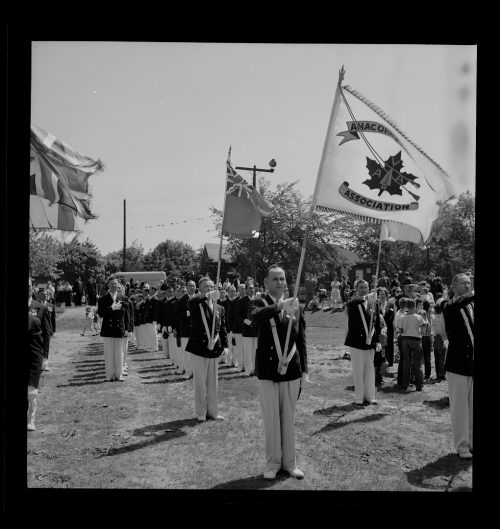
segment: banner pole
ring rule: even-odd
[[[345,70],[343,65],[339,73],[336,90],[332,107],[327,131],[323,147],[322,155],[319,167],[312,199],[309,214],[308,220],[304,236],[298,268],[297,274],[295,280],[294,292],[293,297],[297,299],[302,270],[304,261],[307,242],[312,223],[313,215],[317,202],[320,181],[323,167],[326,156],[327,148],[331,131],[337,115],[340,102],[340,97],[342,88],[340,83],[344,80]],[[282,360],[286,362],[288,348],[292,324],[292,318],[290,318],[288,324],[286,337]],[[287,363],[281,366],[281,374],[286,373]]]
[[[371,314],[369,332],[369,338],[372,334],[374,322],[374,314],[376,309],[377,295],[376,291],[379,272],[381,255],[382,241],[382,236],[383,222],[382,220],[380,230],[379,239],[378,252],[376,268],[374,294],[374,306]],[[369,342],[371,343],[371,337]],[[368,343],[368,336],[367,341]]]
[[[219,249],[218,262],[216,280],[215,287],[218,291],[219,285],[221,265],[222,254],[223,232],[223,225],[226,205],[227,179],[227,169],[226,171],[226,175],[224,191],[224,197],[222,217],[220,234]],[[216,308],[217,303],[214,303],[214,309],[212,325],[211,334],[210,338],[212,342],[214,338],[215,329],[215,325],[217,306]],[[228,152],[228,162],[230,162],[231,150],[231,145]]]

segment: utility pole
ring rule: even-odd
[[[257,189],[256,183],[256,179],[257,171],[262,172],[274,173],[274,168],[277,164],[273,158],[269,163],[270,169],[257,168],[255,164],[253,167],[235,167],[235,169],[241,170],[252,171],[253,175],[252,183],[254,188]],[[252,237],[250,241],[250,251],[251,271],[251,275],[254,280],[256,280],[256,262],[257,246],[257,242],[256,238]]]
[[[123,265],[122,269],[124,273],[126,270],[126,201],[124,198],[123,203],[123,254]]]

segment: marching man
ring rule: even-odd
[[[368,283],[360,278],[355,284],[356,294],[347,304],[348,328],[344,344],[349,346],[355,391],[355,404],[361,406],[365,404],[377,404],[376,396],[374,358],[375,350],[381,351],[381,345],[379,339],[381,328],[380,312],[373,294],[369,294]],[[373,317],[373,324],[370,323]]]
[[[265,479],[275,479],[277,472],[282,468],[295,478],[302,479],[305,475],[296,465],[296,458],[294,424],[296,404],[299,396],[302,381],[308,381],[305,324],[303,312],[296,298],[282,299],[286,284],[285,273],[282,267],[273,265],[268,268],[264,281],[268,294],[251,301],[249,308],[249,318],[256,324],[258,331],[258,340],[255,364],[255,374],[258,379],[258,390],[264,426],[266,463]],[[287,351],[284,350],[288,325],[291,317],[292,327]]]
[[[223,352],[227,354],[227,335],[225,320],[224,308],[216,303],[220,295],[218,289],[214,289],[214,282],[207,277],[202,277],[198,284],[200,293],[189,300],[188,305],[191,326],[190,331],[190,337],[186,346],[186,351],[192,353],[191,358],[193,373],[196,417],[199,421],[212,420],[224,420],[223,416],[218,414],[218,369],[219,357]],[[215,326],[214,335],[212,340],[212,324],[215,316]]]

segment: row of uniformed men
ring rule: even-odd
[[[161,286],[159,295],[146,292],[132,294],[131,298],[125,297],[118,279],[110,278],[108,282],[109,292],[98,300],[98,314],[103,318],[101,333],[103,338],[108,380],[123,380],[123,374],[116,366],[124,356],[131,328],[141,336],[140,326],[146,325],[145,332],[152,325],[155,333],[161,331],[166,347],[181,372],[193,371],[196,418],[202,422],[208,419],[224,420],[218,412],[217,382],[220,357],[237,365],[238,346],[233,347],[232,356],[229,350],[229,338],[226,326],[227,320],[236,344],[246,325],[249,329],[244,334],[253,332],[256,336],[241,336],[242,347],[246,338],[255,338],[257,354],[250,350],[250,375],[254,369],[258,379],[259,397],[263,416],[266,451],[266,467],[265,478],[273,480],[281,467],[295,477],[301,478],[305,475],[296,465],[294,426],[295,408],[302,380],[307,380],[307,364],[304,316],[296,299],[284,299],[286,283],[284,270],[275,264],[267,270],[265,282],[269,292],[260,299],[251,299],[254,285],[248,282],[244,294],[241,286],[238,301],[233,296],[232,288],[227,299],[222,299],[219,290],[214,290],[214,283],[207,277],[201,278],[198,285],[200,292],[196,294],[196,285],[189,281],[185,293],[177,299],[172,288]],[[287,351],[283,350],[289,321],[293,322]],[[181,322],[185,318],[190,320],[189,336],[181,336],[187,332]],[[243,316],[241,332],[233,320]],[[141,323],[141,306],[145,314]],[[177,345],[179,338],[181,347]]]

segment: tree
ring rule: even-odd
[[[105,269],[104,265],[105,261],[97,247],[88,239],[82,243],[75,241],[61,249],[57,265],[62,271],[65,279],[73,283],[79,276],[84,283],[89,279],[93,278],[100,282],[104,279]]]
[[[31,277],[45,278],[54,280],[60,277],[61,272],[57,267],[61,249],[61,245],[55,239],[45,232],[40,232],[30,229],[29,234],[29,269]]]
[[[152,251],[145,255],[143,260],[144,270],[155,271],[165,271],[168,278],[185,281],[193,277],[193,272],[197,262],[197,256],[195,250],[189,245],[181,241],[175,241],[167,240],[157,245]]]
[[[127,271],[141,271],[145,270],[144,265],[144,250],[141,244],[136,240],[134,240],[131,245],[125,248],[126,267]],[[116,250],[118,251],[111,252],[104,257],[105,264],[106,278],[110,275],[123,270],[123,250]]]
[[[468,192],[461,195],[456,201],[445,204],[438,219],[433,225],[427,249],[421,249],[414,243],[404,241],[388,242],[383,242],[380,261],[380,270],[386,270],[390,275],[398,270],[409,271],[415,281],[425,279],[431,270],[444,279],[445,283],[449,284],[454,274],[470,269],[474,269],[475,221],[475,198]],[[377,258],[380,225],[350,220],[352,224],[352,235],[355,242],[354,251],[366,260],[376,262]]]

